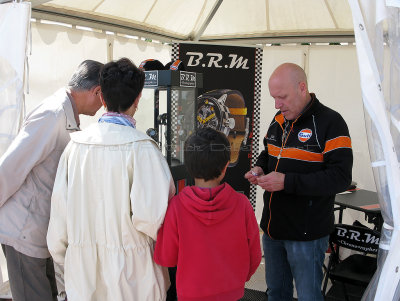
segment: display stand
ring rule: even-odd
[[[178,193],[184,186],[192,184],[192,180],[188,174],[184,165],[183,147],[186,139],[196,128],[196,101],[198,94],[198,88],[202,88],[203,84],[203,75],[200,73],[181,71],[163,70],[156,70],[152,71],[145,71],[145,89],[154,89],[154,128],[148,129],[147,134],[157,141],[166,159],[171,171]],[[161,108],[164,107],[164,112]]]

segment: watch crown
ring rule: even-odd
[[[228,118],[227,121],[227,126],[231,129],[233,129],[235,126],[235,119],[233,118]]]

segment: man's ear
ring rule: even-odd
[[[94,86],[92,89],[92,93],[96,94],[94,95],[99,95],[101,93],[101,89],[100,85],[96,85],[98,86]]]
[[[307,92],[307,86],[305,82],[300,82],[299,85],[299,87],[301,94],[306,94]]]

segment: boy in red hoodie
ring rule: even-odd
[[[179,194],[172,198],[168,207],[163,226],[159,230],[155,249],[154,260],[162,266],[173,267],[177,266],[176,282],[178,301],[235,301],[243,297],[245,284],[256,270],[261,260],[261,254],[258,225],[251,204],[245,195],[237,192],[227,183],[219,184],[225,175],[230,157],[229,142],[224,134],[210,128],[204,128],[198,130],[188,138],[185,144],[185,164],[188,171],[195,180],[195,185],[185,187]]]

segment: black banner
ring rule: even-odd
[[[203,73],[203,88],[198,90],[197,117],[197,123],[198,127],[208,126],[216,128],[226,134],[231,144],[231,161],[224,180],[229,183],[236,191],[243,192],[252,200],[249,182],[244,178],[244,174],[251,168],[252,158],[258,155],[258,148],[253,145],[258,145],[258,124],[255,124],[255,116],[259,116],[259,104],[261,76],[261,50],[257,48],[194,44],[176,44],[173,59],[180,59],[185,65],[186,71]],[[255,126],[257,135],[253,135]],[[255,204],[255,192],[254,200],[253,207]]]

